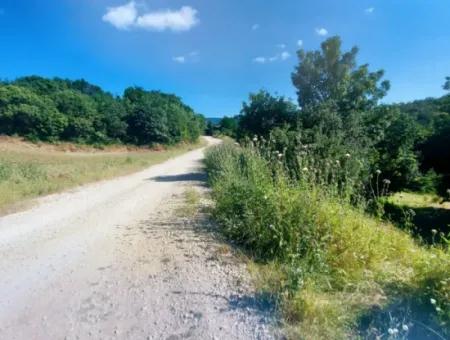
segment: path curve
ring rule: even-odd
[[[202,186],[201,162],[205,149],[199,149],[131,175],[83,186],[67,192],[48,196],[37,200],[38,204],[29,210],[0,218],[0,339],[7,339],[207,339],[272,339],[270,328],[271,316],[270,308],[256,298],[249,287],[245,266],[234,258],[225,246],[200,229],[194,222],[176,216],[175,211],[187,186]],[[218,144],[218,139],[208,138],[208,144]]]

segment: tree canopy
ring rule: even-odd
[[[141,88],[131,87],[125,90],[122,97],[115,96],[84,80],[72,80],[56,78],[50,79],[37,76],[28,76],[0,84],[0,133],[11,135],[19,135],[35,140],[56,141],[60,140],[87,143],[109,143],[114,142],[147,145],[158,143],[168,144],[196,140],[205,128],[205,119],[182,102],[178,97],[156,91],[147,91]]]

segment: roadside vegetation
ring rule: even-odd
[[[450,337],[450,256],[448,248],[448,215],[429,221],[433,227],[420,228],[414,211],[423,208],[446,210],[450,158],[445,158],[449,148],[443,142],[448,136],[444,131],[450,124],[450,96],[428,101],[434,104],[421,111],[422,104],[382,105],[378,102],[390,89],[382,71],[370,72],[368,65],[357,66],[357,47],[342,53],[340,38],[334,37],[324,42],[320,51],[298,51],[299,63],[292,75],[292,81],[298,92],[298,105],[263,91],[250,95],[250,101],[244,104],[240,115],[234,118],[238,124],[230,135],[236,138],[237,144],[227,143],[209,150],[205,161],[215,202],[214,215],[226,236],[241,246],[255,259],[254,272],[259,288],[276,299],[286,322],[288,335],[293,338],[316,339],[359,337],[377,339],[444,339]],[[409,105],[420,111],[412,114]],[[404,203],[414,198],[416,205]]]
[[[0,213],[8,212],[18,208],[18,204],[28,199],[56,192],[90,182],[127,174],[164,161],[168,159],[205,145],[202,140],[195,143],[182,143],[175,146],[148,148],[132,148],[128,150],[119,146],[107,147],[102,150],[70,144],[59,146],[65,150],[72,150],[71,152],[61,151],[57,145],[41,144],[34,144],[20,141],[16,139],[7,139],[0,141]]]

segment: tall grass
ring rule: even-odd
[[[226,235],[246,249],[257,261],[255,274],[259,288],[276,296],[287,324],[287,332],[294,338],[317,339],[360,337],[370,338],[449,337],[450,303],[450,255],[446,246],[425,247],[418,244],[406,233],[385,222],[365,214],[362,208],[355,206],[345,182],[333,182],[332,176],[327,175],[325,183],[304,166],[305,175],[293,180],[284,166],[282,152],[273,157],[267,157],[266,150],[253,146],[243,147],[227,144],[210,150],[205,160],[215,201],[214,215]]]
[[[196,144],[183,144],[157,151],[107,152],[98,152],[91,154],[81,152],[65,153],[54,151],[43,152],[34,148],[30,148],[25,145],[15,145],[11,148],[5,147],[0,154],[0,214],[15,210],[18,204],[28,199],[56,192],[90,182],[130,173],[154,164],[159,163],[198,147],[205,145],[204,141]]]

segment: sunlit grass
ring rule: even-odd
[[[199,192],[194,188],[193,187],[189,187],[184,191],[183,196],[183,201],[182,205],[178,208],[177,212],[179,216],[186,217],[191,217],[196,214],[197,210],[198,212],[201,197]]]
[[[123,152],[97,152],[93,153],[81,152],[66,153],[57,151],[44,151],[33,148],[21,147],[3,148],[0,153],[0,212],[4,213],[16,209],[19,203],[25,200],[71,188],[78,185],[127,174],[161,162],[207,144],[202,141],[195,144],[184,144],[159,150],[150,150]]]
[[[447,202],[441,204],[441,198],[434,194],[411,193],[409,192],[399,192],[401,193],[396,193],[388,197],[387,201],[400,207],[401,206],[414,208],[431,207],[440,207],[450,209],[450,204]]]
[[[224,234],[242,246],[256,261],[251,267],[257,287],[263,292],[276,297],[285,321],[288,336],[295,339],[398,338],[412,336],[418,338],[426,337],[436,333],[443,337],[449,335],[450,305],[450,254],[446,245],[422,246],[408,233],[389,223],[368,215],[361,209],[313,184],[292,181],[281,172],[277,172],[252,149],[224,145],[210,150],[206,160],[215,202],[214,216],[221,226]]]

